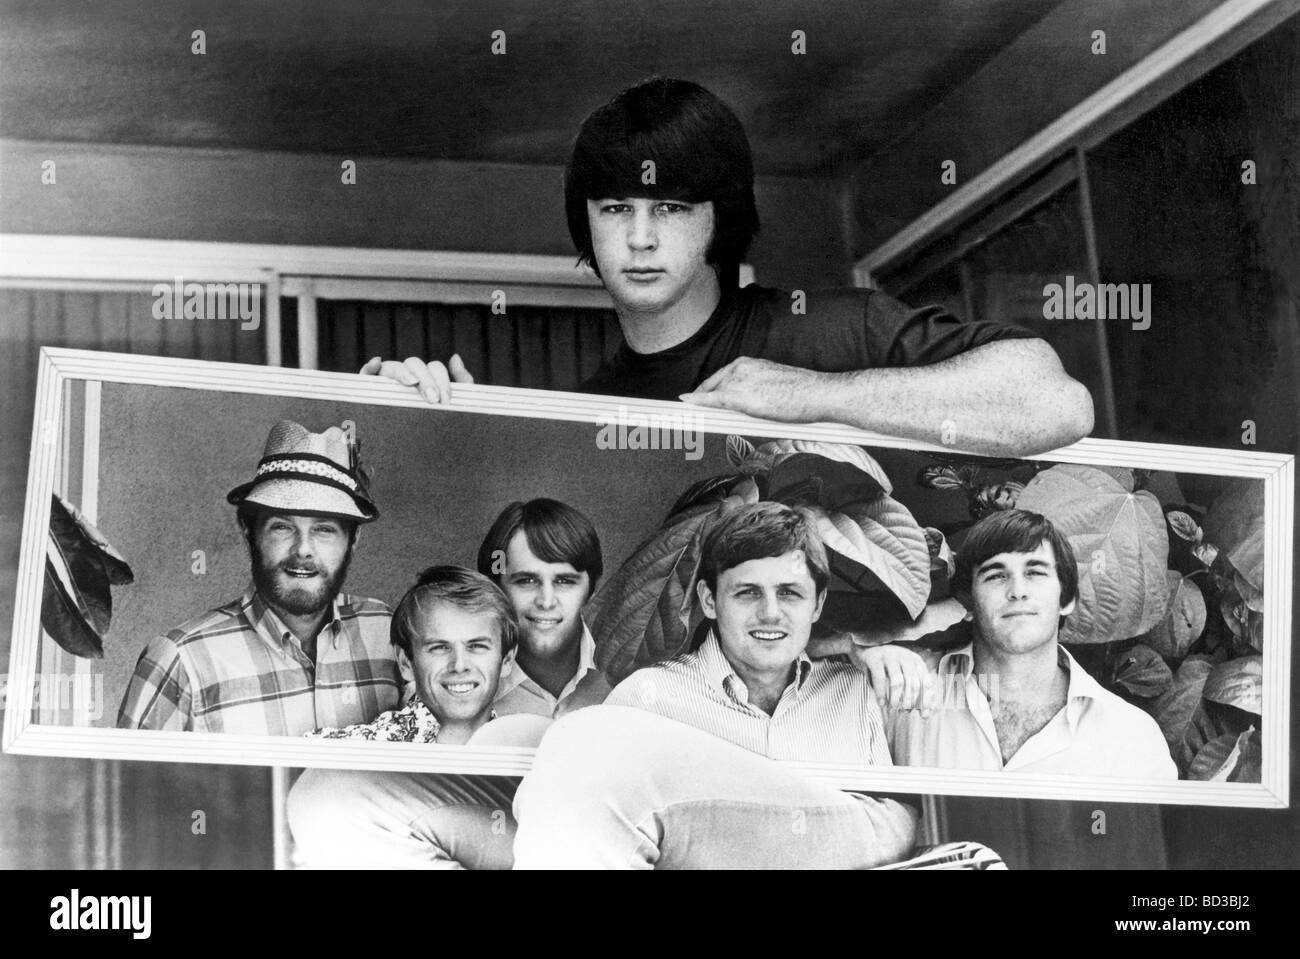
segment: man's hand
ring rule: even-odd
[[[866,676],[878,700],[886,707],[899,710],[921,709],[922,718],[928,717],[930,711],[925,704],[936,680],[925,657],[902,645],[859,646],[854,644],[851,651],[853,662]]]
[[[425,400],[432,404],[449,403],[451,399],[451,383],[473,383],[474,379],[467,369],[458,354],[454,354],[446,365],[437,360],[426,362],[417,357],[411,357],[403,362],[391,360],[385,361],[377,356],[370,359],[358,372],[363,375],[377,375],[385,377],[407,386],[415,386]]]
[[[758,417],[790,422],[812,422],[825,418],[825,412],[819,404],[828,379],[834,375],[815,372],[767,360],[740,356],[710,376],[692,392],[679,396],[683,402],[704,406],[728,409]]]

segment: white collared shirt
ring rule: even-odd
[[[556,698],[524,672],[516,660],[511,664],[509,673],[502,676],[494,702],[495,709],[501,715],[524,713],[558,718],[574,710],[604,702],[611,688],[601,671],[596,667],[594,638],[584,621],[579,653],[579,663],[576,671]]]
[[[917,710],[886,710],[886,726],[895,763],[905,765],[1018,772],[1155,779],[1177,779],[1177,771],[1160,728],[1152,717],[1104,688],[1076,662],[1064,647],[1058,646],[1059,661],[1069,674],[1066,704],[1004,764],[989,701],[997,698],[996,677],[975,677],[972,642],[944,654],[937,668],[938,697],[927,719]]]

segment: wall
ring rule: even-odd
[[[559,255],[573,254],[564,214],[561,167],[358,158],[355,185],[343,185],[338,156],[0,140],[0,229],[10,233],[142,237],[187,240]],[[833,285],[845,281],[850,269],[834,192],[824,182],[787,177],[763,177],[755,184],[763,227],[751,254],[760,281],[789,286]],[[54,160],[56,183],[41,185],[42,162]]]

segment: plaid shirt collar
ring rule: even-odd
[[[274,610],[259,593],[251,581],[240,600],[240,606],[255,632],[275,649],[282,649],[286,643],[296,643],[297,639]],[[322,627],[320,634],[324,634],[328,631],[332,638],[332,645],[337,648],[342,627],[341,607],[350,604],[350,597],[340,592],[331,602],[330,618]]]

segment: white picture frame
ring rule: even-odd
[[[137,730],[43,724],[37,712],[41,601],[51,494],[55,486],[69,383],[120,384],[343,402],[358,406],[419,408],[436,417],[449,411],[597,424],[622,416],[669,422],[685,418],[704,434],[745,434],[949,453],[953,449],[884,436],[833,424],[784,424],[676,403],[477,385],[456,386],[446,407],[429,407],[415,391],[377,377],[43,347],[41,352],[21,548],[3,740],[4,751],[18,754],[173,762],[415,771],[519,776],[528,771],[533,751],[524,749]],[[1254,478],[1263,481],[1265,508],[1265,603],[1263,650],[1263,750],[1261,783],[1153,781],[929,769],[916,767],[865,768],[809,763],[791,763],[810,777],[838,788],[880,792],[1270,808],[1288,806],[1294,482],[1294,456],[1260,452],[1089,439],[1030,459]],[[96,485],[92,449],[83,491]],[[97,442],[95,423],[80,431],[84,443]],[[608,557],[611,571],[622,557]]]

